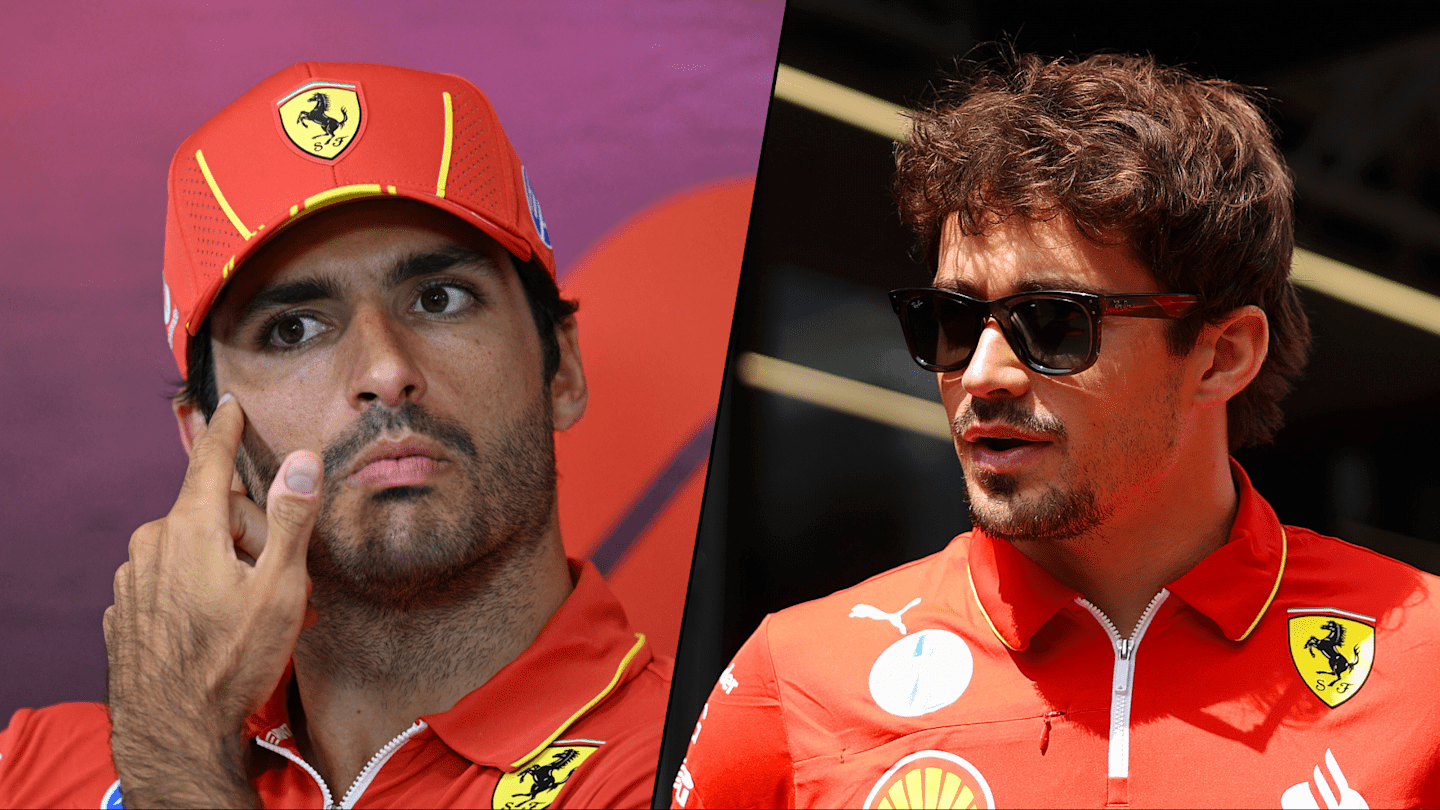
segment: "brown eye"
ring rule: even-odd
[[[295,347],[315,337],[325,330],[324,325],[312,316],[300,315],[288,315],[280,319],[270,328],[268,342],[273,346],[284,348]]]
[[[438,284],[419,291],[416,301],[411,307],[412,311],[438,315],[457,315],[475,305],[476,296],[464,287],[454,284]]]
[[[276,325],[276,338],[285,345],[296,345],[304,338],[304,323],[298,318],[291,317],[283,320]]]
[[[434,287],[423,292],[420,298],[421,305],[424,310],[431,313],[440,313],[445,311],[449,304],[450,296],[445,287]]]

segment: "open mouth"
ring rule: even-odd
[[[978,440],[978,443],[989,449],[999,452],[1008,450],[1024,446],[1038,444],[1038,442],[1014,438],[983,437]]]

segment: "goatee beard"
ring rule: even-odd
[[[417,611],[453,603],[481,591],[517,557],[526,556],[550,524],[555,500],[556,478],[552,418],[548,391],[515,419],[499,423],[483,447],[457,422],[409,401],[394,409],[373,403],[348,432],[331,442],[324,450],[325,474],[321,507],[309,548],[306,564],[315,587],[312,599],[323,615],[346,605],[387,613]],[[368,495],[352,513],[337,513],[336,502],[342,493],[341,477],[359,454],[384,432],[400,433],[405,431],[431,439],[448,450],[465,482],[460,492],[445,498],[431,486],[393,487]],[[259,506],[281,462],[247,427],[236,467]]]
[[[1107,512],[1099,507],[1094,490],[1078,484],[1067,490],[1054,485],[1028,500],[1021,500],[1019,494],[1020,479],[1017,475],[965,469],[961,466],[966,478],[968,510],[972,524],[989,536],[1012,542],[1064,540],[1086,534],[1102,524],[1108,517]],[[972,398],[966,408],[954,421],[952,428],[957,437],[975,423],[1007,426],[1030,435],[1046,436],[1049,441],[1060,443],[1066,438],[1064,423],[1052,416],[1042,416],[1023,406],[1019,400]]]

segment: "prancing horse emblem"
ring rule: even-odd
[[[572,739],[556,741],[532,757],[517,770],[502,775],[494,789],[491,806],[493,810],[508,810],[512,809],[539,810],[550,806],[586,759],[604,743],[600,740]]]
[[[1319,650],[1329,662],[1329,674],[1334,676],[1327,686],[1334,686],[1348,672],[1354,668],[1359,661],[1359,645],[1353,645],[1352,652],[1356,660],[1350,661],[1339,648],[1343,644],[1345,636],[1344,628],[1336,621],[1331,620],[1323,623],[1320,628],[1329,632],[1323,640],[1312,636],[1307,639],[1304,646],[1314,658],[1315,650]],[[1327,674],[1325,670],[1318,670],[1317,674]]]
[[[528,775],[531,780],[531,786],[528,793],[517,793],[511,795],[518,797],[523,796],[528,799],[532,799],[540,793],[557,789],[561,785],[568,781],[569,774],[557,781],[555,777],[555,771],[576,759],[578,752],[574,749],[565,749],[556,754],[549,763],[533,765],[519,772],[521,783]]]
[[[329,161],[336,159],[362,136],[365,109],[359,85],[316,80],[297,86],[276,102],[277,122],[291,146],[308,157]]]
[[[1376,636],[1375,618],[1332,607],[1288,608],[1288,645],[1296,671],[1313,694],[1333,709],[1353,697],[1367,679],[1375,660]]]
[[[316,151],[333,143],[337,133],[349,119],[348,112],[344,106],[340,107],[341,118],[337,120],[328,114],[330,101],[327,95],[321,92],[315,92],[306,100],[314,104],[313,108],[301,112],[296,119],[296,123],[308,129],[310,121],[316,124],[323,130],[320,134],[312,136],[312,140],[327,138],[324,142],[316,145]]]

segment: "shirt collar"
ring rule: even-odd
[[[564,733],[570,726],[648,666],[654,656],[643,634],[632,632],[620,604],[592,563],[569,560],[575,588],[522,654],[501,669],[484,684],[464,697],[451,710],[422,718],[449,747],[472,762],[511,773]],[[294,665],[287,667],[277,688],[265,705],[245,722],[246,739],[263,734],[289,736],[287,705]]]
[[[1227,542],[1167,587],[1176,596],[1212,620],[1230,641],[1242,641],[1254,630],[1278,592],[1288,556],[1288,538],[1272,508],[1259,494],[1240,465],[1232,458],[1230,463],[1239,498],[1236,516]]]
[[[1232,458],[1229,463],[1238,494],[1238,510],[1227,542],[1166,588],[1214,622],[1229,640],[1240,641],[1248,637],[1273,600],[1283,575],[1287,553],[1286,533],[1268,503],[1256,491],[1241,466]],[[971,536],[968,558],[969,588],[993,632],[1010,650],[1025,651],[1035,633],[1058,611],[1081,594],[1064,585],[1006,541],[995,539],[976,529]]]

